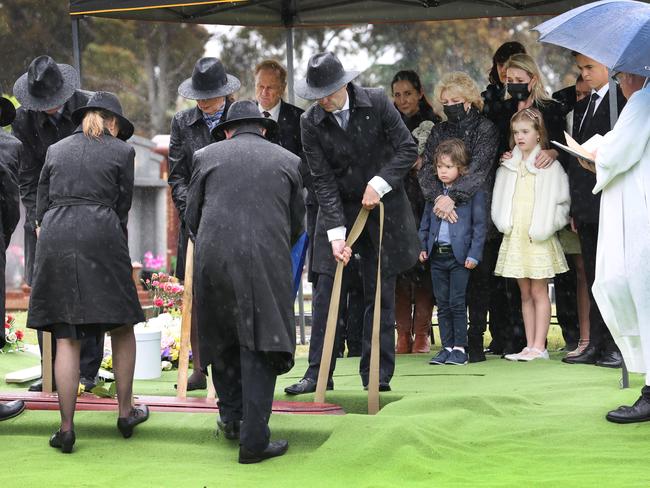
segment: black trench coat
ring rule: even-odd
[[[291,248],[303,230],[304,204],[298,157],[278,145],[265,140],[261,135],[248,132],[240,132],[232,139],[213,144],[195,153],[195,171],[188,193],[185,215],[189,230],[196,238],[194,269],[194,310],[198,327],[202,368],[212,364],[225,348],[238,344],[253,351],[270,352],[278,375],[292,368],[295,349],[295,329],[293,307]]]
[[[134,179],[134,149],[124,142],[105,133],[100,140],[87,137],[80,130],[49,148],[38,187],[36,217],[42,228],[37,243],[33,282],[27,325],[32,328],[45,328],[53,324],[107,324],[114,325],[133,324],[144,320],[133,279],[127,240],[127,221],[132,199]]]
[[[382,272],[384,276],[393,276],[412,267],[417,261],[420,246],[412,210],[404,189],[404,178],[417,159],[417,147],[411,134],[403,123],[399,113],[381,89],[364,88],[349,82],[350,114],[347,130],[341,128],[332,114],[325,111],[317,104],[312,105],[301,117],[301,126],[303,147],[311,172],[319,207],[316,225],[313,261],[313,270],[318,273],[334,275],[336,266],[327,234],[328,229],[345,226],[348,234],[361,208],[361,201],[368,182],[377,175],[383,178],[393,189],[382,198],[385,210],[384,233],[382,244]],[[374,247],[378,249],[379,227],[379,207],[370,212],[366,229]]]
[[[169,168],[168,182],[172,191],[172,199],[177,210],[180,221],[175,272],[175,276],[183,281],[185,272],[185,259],[187,250],[188,234],[185,219],[185,213],[187,193],[193,170],[193,156],[196,151],[216,142],[203,118],[202,112],[197,106],[177,113],[172,120],[171,126],[169,152],[168,158]],[[228,110],[232,103],[227,97],[220,121],[225,120]]]
[[[4,321],[5,311],[5,274],[6,256],[5,251],[9,244],[11,236],[17,225],[20,217],[19,202],[19,191],[17,174],[22,152],[22,145],[20,141],[0,129],[0,271],[1,275],[0,282],[0,315]],[[4,327],[0,326],[0,349],[4,346],[5,332]]]

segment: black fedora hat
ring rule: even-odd
[[[0,127],[6,126],[12,123],[15,117],[16,113],[15,107],[12,102],[8,99],[4,97],[0,97]]]
[[[50,57],[45,54],[34,59],[30,64],[27,71],[14,83],[13,93],[22,106],[29,110],[40,111],[52,109],[63,105],[75,92],[80,86],[79,74],[72,66],[65,64],[58,64]]]
[[[214,138],[218,140],[224,138],[224,131],[240,123],[253,122],[262,125],[267,131],[265,137],[272,141],[277,141],[279,133],[279,127],[276,121],[271,118],[264,117],[260,112],[257,104],[250,100],[243,100],[233,103],[229,108],[226,116],[226,120],[218,124],[211,132]]]
[[[178,88],[178,93],[185,98],[195,100],[202,100],[219,97],[223,97],[233,93],[239,89],[241,85],[239,79],[232,75],[226,73],[224,66],[219,59],[211,57],[205,57],[199,59],[196,63],[191,77],[182,82]]]
[[[89,100],[86,106],[79,108],[73,112],[71,116],[72,120],[75,124],[81,124],[84,116],[87,112],[95,110],[101,110],[109,112],[118,119],[119,131],[117,137],[125,141],[129,139],[133,134],[134,130],[134,126],[123,114],[121,105],[117,96],[110,92],[96,91]]]
[[[358,71],[346,71],[337,57],[333,53],[327,52],[316,54],[310,58],[308,65],[307,74],[305,79],[296,80],[295,89],[296,93],[302,98],[309,100],[317,100],[330,95],[338,90],[357,77],[361,73]]]

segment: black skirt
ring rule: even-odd
[[[105,333],[109,333],[114,330],[124,326],[126,324],[81,324],[77,325],[73,324],[63,324],[53,324],[42,327],[41,330],[52,333],[55,339],[64,339],[64,338],[76,340],[91,339],[99,339],[103,337]]]

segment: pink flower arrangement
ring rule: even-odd
[[[158,255],[154,257],[153,253],[151,251],[147,251],[144,255],[143,263],[144,269],[150,270],[161,271],[165,269],[166,265],[166,260],[164,255]]]
[[[151,279],[143,280],[144,285],[149,292],[153,301],[153,305],[157,308],[159,313],[172,312],[180,312],[182,306],[182,302],[184,287],[179,283],[177,278],[163,273],[153,273]]]

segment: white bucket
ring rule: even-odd
[[[135,328],[134,332],[136,341],[136,357],[134,375],[134,379],[140,380],[155,379],[161,377],[161,331],[158,329],[149,329]]]

